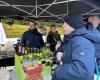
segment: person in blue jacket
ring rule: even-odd
[[[93,12],[86,14],[84,18],[87,19],[91,16],[92,17],[97,18],[97,20],[95,20],[91,23],[94,24],[98,27],[97,28],[98,32],[100,33],[100,12],[99,14],[96,10],[95,12]],[[98,65],[99,71],[100,73],[100,44],[95,43],[97,44],[95,44],[96,56],[96,61]],[[87,20],[86,22],[88,22]],[[99,21],[99,22],[98,23],[98,21]],[[96,71],[96,73],[97,73],[97,72]]]
[[[98,65],[99,71],[100,73],[100,44],[95,44],[96,48],[96,60]],[[96,11],[95,13],[91,13],[97,16],[99,21],[100,21],[100,13],[97,14]],[[97,24],[97,29],[99,32],[100,33],[100,23],[98,24],[99,23],[95,23]]]
[[[98,26],[94,24],[91,23],[96,20],[97,20],[96,16],[95,18],[90,16],[88,19],[89,23],[88,25],[83,25],[83,23],[82,16],[77,14],[78,15],[70,15],[65,17],[63,26],[65,34],[68,33],[69,33],[69,36],[67,36],[62,44],[58,49],[56,52],[57,61],[58,60],[60,65],[58,65],[58,66],[55,70],[53,75],[52,76],[52,80],[93,80],[93,78],[95,67],[95,43],[100,43],[100,37],[99,33],[96,28]],[[99,21],[98,22],[99,24]]]
[[[96,45],[96,60],[98,65],[99,71],[100,73],[100,44],[96,44],[95,47]],[[100,34],[100,23],[97,28]]]
[[[36,26],[36,22],[34,21],[30,21],[28,22],[29,28],[29,30],[23,33],[21,41],[21,44],[27,47],[32,48],[40,48],[44,46],[44,42],[42,37],[42,33],[41,35],[37,30]]]

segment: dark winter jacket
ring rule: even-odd
[[[42,48],[40,47],[44,46],[44,42],[42,36],[37,30],[38,29],[33,29],[35,30],[29,30],[23,33],[21,41],[21,45],[22,43],[23,45],[28,47],[31,48]]]
[[[82,27],[73,32],[66,40],[65,39],[61,46],[58,50],[59,53],[59,51],[63,53],[62,61],[63,65],[59,65],[56,69],[53,75],[53,76],[52,80],[93,80],[94,71],[95,67],[95,60],[94,62],[95,54],[95,45],[93,44],[98,43],[100,43],[100,36],[97,30],[94,28],[90,26],[86,27]]]
[[[55,47],[57,43],[57,41],[61,41],[60,35],[56,30],[56,33],[54,33],[50,31],[47,37],[47,43],[51,44],[50,45],[50,50],[54,52],[55,51]]]

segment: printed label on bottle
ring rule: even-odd
[[[22,47],[22,54],[24,54],[25,50],[25,49],[26,48]]]
[[[21,53],[21,46],[19,46],[19,51],[17,52]]]

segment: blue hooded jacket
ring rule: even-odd
[[[95,44],[96,50],[96,58],[99,59],[100,62],[100,42],[99,44]],[[100,35],[100,23],[97,27],[97,29]]]
[[[94,61],[95,55],[95,45],[93,44],[98,43],[100,43],[100,36],[97,30],[94,28],[90,26],[88,27],[82,27],[78,29],[71,34],[68,39],[64,40],[64,41],[61,46],[57,51],[58,53],[59,51],[63,53],[62,60],[63,65],[59,65],[56,69],[52,77],[52,80],[93,80],[94,71],[95,67],[95,59]]]

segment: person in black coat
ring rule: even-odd
[[[35,21],[31,21],[27,24],[29,25],[29,30],[23,33],[21,41],[21,44],[30,48],[42,48],[40,47],[44,46],[44,42],[42,36],[37,30],[36,26],[36,22]]]
[[[60,35],[56,29],[55,25],[51,25],[50,32],[48,34],[47,39],[47,43],[51,44],[50,45],[50,49],[53,53],[55,51],[55,47],[57,43],[57,41],[61,41]]]

